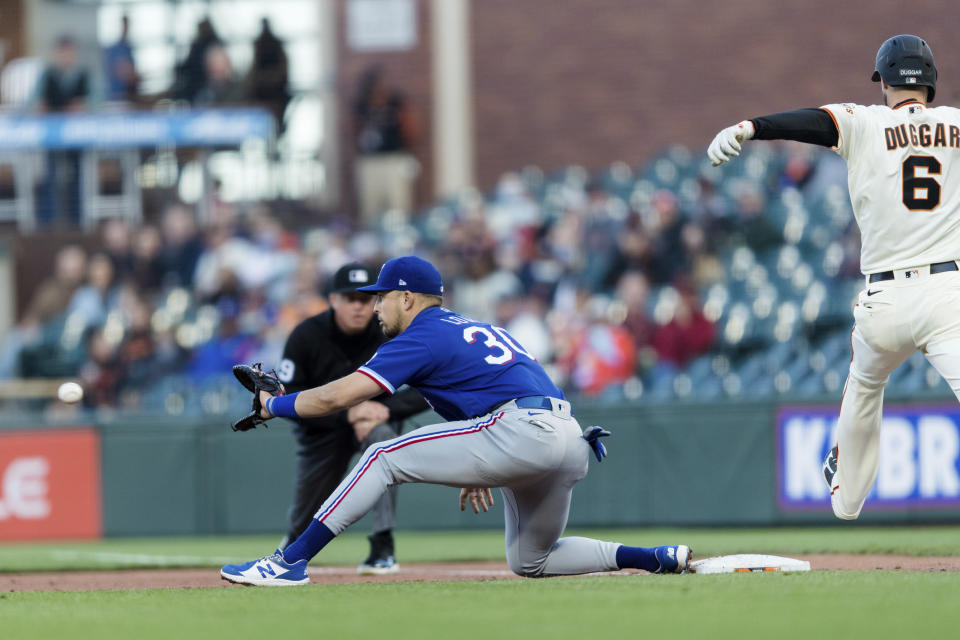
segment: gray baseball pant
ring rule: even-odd
[[[296,482],[293,502],[288,512],[290,528],[282,547],[295,540],[304,532],[312,520],[313,515],[344,478],[350,460],[356,451],[353,435],[346,431],[333,430],[327,436],[309,444],[298,452]],[[379,496],[372,507],[374,533],[394,529],[397,492],[395,485]],[[360,451],[364,451],[373,445],[397,437],[397,431],[388,424],[381,424],[374,428],[360,445]]]
[[[364,515],[386,489],[409,481],[469,488],[501,488],[504,504],[507,563],[513,572],[528,577],[577,574],[618,569],[615,556],[620,544],[579,537],[559,538],[566,526],[573,486],[587,474],[590,449],[576,420],[570,416],[569,404],[564,402],[565,411],[532,411],[517,408],[512,401],[479,418],[427,426],[367,449],[360,461],[314,515],[337,535]]]

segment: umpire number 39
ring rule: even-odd
[[[479,336],[484,339],[483,344],[494,352],[484,358],[485,362],[492,365],[504,365],[514,360],[515,354],[521,354],[533,360],[536,360],[517,343],[513,340],[503,328],[493,326],[489,329],[478,326],[470,326],[463,329],[463,338],[469,344],[476,342]]]
[[[939,205],[941,197],[941,184],[930,175],[941,175],[941,164],[934,156],[915,155],[909,157],[904,161],[902,169],[902,200],[909,211],[931,211]]]

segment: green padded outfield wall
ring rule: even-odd
[[[576,487],[570,523],[576,526],[596,525],[695,524],[736,523],[767,524],[774,520],[773,466],[751,464],[752,460],[768,460],[773,443],[771,427],[774,411],[770,406],[725,405],[722,411],[680,405],[651,408],[632,407],[582,410],[581,424],[602,424],[615,433],[605,441],[610,453],[601,465],[591,458],[591,473]],[[105,535],[282,532],[293,484],[295,442],[286,425],[279,421],[270,428],[235,434],[222,423],[178,421],[168,422],[144,419],[102,425],[104,528]],[[458,511],[458,490],[440,486],[404,485],[399,494],[398,527],[414,529],[503,526],[500,509],[478,516]],[[418,417],[416,424],[428,424],[433,415]]]
[[[824,500],[796,509],[782,503],[780,437],[776,419],[783,408],[769,402],[725,402],[713,404],[643,404],[614,407],[578,403],[576,408],[581,425],[601,424],[614,433],[604,441],[610,453],[600,465],[592,458],[590,474],[575,487],[570,526],[687,526],[766,525],[835,522]],[[225,418],[172,419],[142,416],[94,423],[101,435],[103,530],[105,536],[182,535],[212,533],[284,533],[295,464],[295,441],[283,421],[246,433],[232,433]],[[459,512],[456,488],[405,484],[399,492],[398,527],[408,529],[502,527],[501,507],[480,516]],[[960,520],[960,499],[934,495],[916,504],[900,501],[892,508],[865,509],[863,521],[899,523]],[[814,459],[806,480],[814,487],[819,464]],[[432,414],[418,417],[407,429],[431,422]],[[810,411],[837,412],[830,406]],[[943,428],[929,432],[942,435]]]

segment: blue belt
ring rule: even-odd
[[[544,396],[530,396],[518,398],[515,401],[518,408],[531,409],[540,409],[551,410],[552,408],[551,398]],[[573,414],[572,407],[571,409],[571,417]]]

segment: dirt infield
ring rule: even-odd
[[[235,586],[221,580],[217,569],[160,569],[150,570],[86,571],[0,574],[0,592],[42,591],[107,590],[218,587]],[[311,567],[309,571],[311,583],[320,585],[383,582],[411,582],[518,579],[502,562],[476,562],[475,563],[421,564],[403,566],[399,573],[387,576],[358,576],[354,567]],[[810,562],[813,570],[896,570],[925,572],[960,571],[960,557],[922,557],[887,555],[811,555],[798,557]],[[613,572],[605,575],[627,575],[633,572]]]

